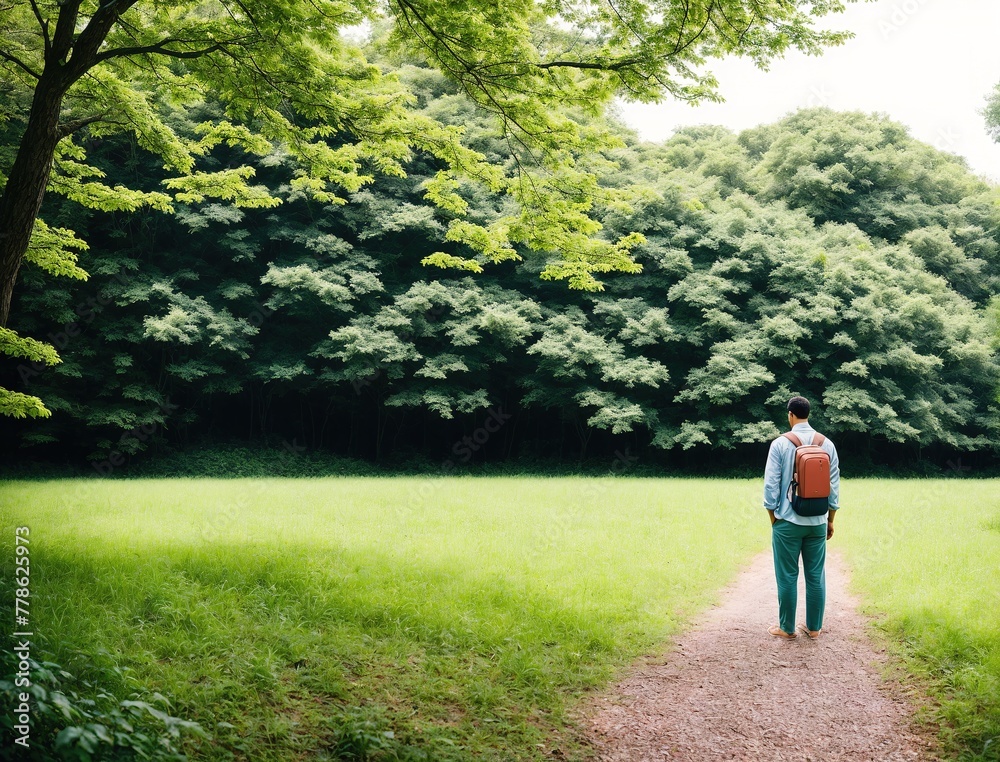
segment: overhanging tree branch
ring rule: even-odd
[[[41,79],[41,73],[35,70],[19,58],[16,56],[4,50],[0,49],[0,58],[16,65],[35,79]]]
[[[45,56],[48,57],[51,46],[51,41],[48,32],[49,22],[42,16],[36,0],[31,0],[30,4],[34,15],[38,22],[40,31],[43,39]]]
[[[555,68],[559,67],[581,69],[588,69],[604,71],[618,71],[642,63],[642,59],[636,58],[627,58],[615,62],[597,61],[565,61],[559,60],[542,63],[533,64],[536,68],[543,69]]]
[[[95,64],[112,59],[148,54],[163,55],[169,57],[181,59],[192,59],[201,57],[224,49],[225,45],[231,43],[216,43],[206,48],[191,50],[175,50],[164,46],[174,43],[182,43],[187,41],[173,38],[168,38],[158,43],[149,45],[117,48],[99,53],[95,59]]]
[[[65,122],[60,122],[57,129],[60,139],[64,138],[92,123],[106,120],[107,112],[82,118]]]
[[[676,56],[691,46],[696,41],[702,37],[709,24],[712,23],[712,14],[715,7],[714,0],[709,5],[706,11],[705,22],[685,43],[683,39],[684,23],[678,33],[678,41],[668,56]],[[688,16],[689,5],[685,2],[685,23]]]
[[[616,16],[625,28],[643,44],[647,42],[645,38],[623,17],[621,13],[612,0],[608,0],[609,5]]]

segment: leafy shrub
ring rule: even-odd
[[[356,762],[428,762],[431,758],[426,751],[403,743],[397,739],[394,732],[386,729],[387,723],[384,717],[370,708],[356,707],[347,711],[340,719],[332,750],[335,759]]]
[[[21,734],[14,730],[16,722],[14,714],[6,710],[0,717],[0,760],[20,760],[34,762],[107,760],[113,762],[138,759],[159,762],[174,762],[187,759],[179,747],[184,734],[208,737],[199,724],[172,716],[163,708],[169,708],[169,701],[157,692],[149,696],[134,692],[128,699],[120,700],[108,690],[91,682],[77,678],[55,663],[30,659],[31,687],[15,687],[16,660],[11,650],[3,651],[3,678],[0,682],[0,696],[5,707],[17,707],[19,693],[26,692],[30,695],[30,745],[27,750],[13,741]],[[116,667],[114,677],[121,683],[125,677]]]

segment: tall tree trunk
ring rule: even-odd
[[[0,200],[0,326],[6,326],[9,316],[13,291],[21,263],[28,247],[35,219],[40,209],[52,166],[56,147],[60,139],[59,118],[64,91],[57,77],[43,75],[36,87],[27,125]]]
[[[35,220],[40,209],[59,141],[74,129],[94,119],[83,120],[74,125],[61,126],[59,120],[63,99],[70,87],[98,62],[98,51],[122,14],[139,0],[106,0],[98,5],[82,30],[78,30],[79,11],[83,0],[60,0],[58,17],[50,40],[47,27],[40,30],[46,41],[45,65],[35,88],[27,125],[0,200],[0,326],[6,326],[9,317],[12,295],[21,263],[27,250]]]

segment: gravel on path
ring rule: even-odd
[[[879,677],[879,664],[885,661],[870,641],[855,598],[847,591],[847,568],[834,552],[827,557],[827,603],[823,634],[814,642],[801,633],[793,640],[783,640],[767,634],[768,627],[777,622],[776,588],[770,552],[758,556],[725,593],[723,600],[678,640],[665,657],[645,662],[625,680],[596,698],[585,710],[586,731],[602,762],[643,762],[647,760],[839,760],[888,762],[936,759],[933,740],[912,727],[912,707]],[[797,618],[803,623],[805,600],[801,576]]]

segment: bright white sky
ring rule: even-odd
[[[1000,3],[996,0],[879,0],[848,5],[846,12],[824,22],[826,26],[853,31],[856,38],[815,58],[794,52],[773,63],[769,72],[760,72],[749,60],[733,59],[710,62],[709,69],[716,74],[725,103],[694,107],[674,100],[655,105],[621,104],[622,116],[645,140],[660,141],[669,137],[677,127],[695,124],[720,124],[736,131],[776,120],[802,107],[826,106],[834,109],[884,113],[907,126],[914,137],[966,158],[974,172],[1000,183],[1000,146],[988,138],[980,111],[987,95],[1000,80]]]

